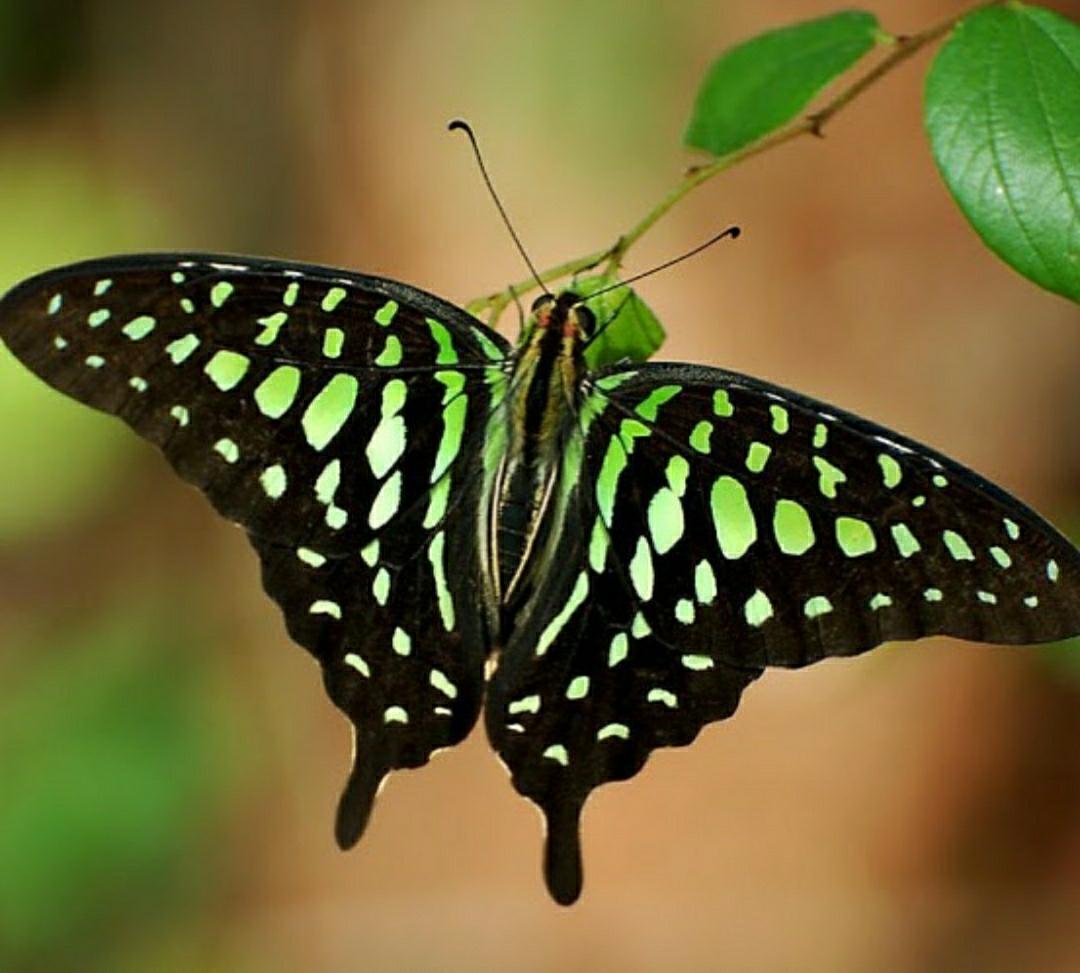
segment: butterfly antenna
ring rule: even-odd
[[[546,294],[551,297],[551,293],[545,285],[523,245],[495,189],[483,159],[476,136],[468,123],[457,118],[449,123],[448,130],[464,132],[471,145],[483,179],[503,221],[524,261],[538,286]]]
[[[734,225],[728,227],[701,244],[678,256],[648,270],[616,283],[593,293],[588,296],[587,301],[616,289],[627,286],[671,267],[698,254],[726,237],[737,239],[741,233],[740,227]]]
[[[735,225],[728,227],[705,242],[678,256],[648,270],[599,290],[581,299],[578,304],[583,305],[598,296],[626,286],[671,267],[687,259],[696,255],[726,237],[737,239],[741,233],[741,229]],[[617,310],[602,326],[597,329],[585,343],[583,348],[588,348],[619,315],[625,302]]]

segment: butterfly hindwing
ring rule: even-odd
[[[424,763],[432,751],[459,741],[475,723],[489,636],[477,586],[459,582],[478,573],[476,545],[479,485],[465,458],[478,446],[509,350],[504,341],[458,308],[406,285],[322,267],[209,255],[137,255],[63,267],[20,284],[0,302],[0,336],[15,355],[51,385],[89,405],[117,415],[161,448],[181,476],[203,489],[220,512],[245,527],[263,562],[265,588],[284,610],[289,630],[322,663],[327,691],[356,727],[356,765],[339,814],[338,835],[344,845],[359,837],[378,784],[390,769]]]
[[[940,633],[998,642],[1033,642],[1065,637],[1080,628],[1080,559],[1072,546],[1034,512],[964,468],[919,444],[829,406],[734,373],[695,366],[648,364],[590,378],[580,407],[577,447],[568,450],[561,475],[569,497],[562,537],[544,585],[521,614],[492,683],[486,710],[487,730],[520,791],[540,805],[548,819],[547,876],[554,895],[563,902],[575,898],[581,881],[577,831],[579,813],[591,788],[636,774],[653,748],[688,744],[706,723],[732,715],[742,690],[768,665],[799,666],[830,656],[855,654],[885,641]]]
[[[577,899],[583,881],[578,820],[590,791],[603,783],[633,777],[655,748],[689,745],[705,724],[732,716],[744,688],[761,674],[761,670],[688,655],[652,632],[618,567],[605,563],[610,542],[591,542],[587,516],[593,507],[583,490],[574,496],[556,562],[517,622],[489,686],[485,717],[489,738],[510,771],[514,787],[541,807],[546,819],[545,880],[554,899],[566,905]]]

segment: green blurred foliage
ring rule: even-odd
[[[207,888],[206,855],[190,855],[193,844],[209,840],[208,829],[221,814],[240,766],[243,729],[235,709],[220,697],[210,674],[188,648],[203,641],[196,630],[177,625],[176,611],[148,609],[145,600],[123,600],[110,613],[62,633],[13,645],[3,682],[15,689],[0,712],[0,776],[5,789],[0,815],[0,969],[11,969],[80,957],[79,969],[87,969],[90,958],[108,949],[115,926],[170,921]]]
[[[1017,271],[1047,289],[1080,301],[1080,27],[1045,9],[1014,3],[981,10],[962,20],[936,58],[926,81],[925,120],[934,156],[946,184],[972,226],[988,246]]]
[[[712,65],[698,92],[684,142],[718,156],[733,152],[793,119],[831,81],[850,68],[872,49],[880,33],[875,15],[860,11],[845,11],[760,34],[722,54]]]
[[[5,475],[0,479],[0,541],[11,540],[66,522],[74,522],[99,503],[116,485],[121,460],[135,445],[118,422],[101,417],[53,392],[14,361],[8,351],[0,346],[0,454]],[[4,219],[0,224],[0,290],[36,271],[74,259],[116,251],[145,248],[147,238],[162,231],[157,212],[129,189],[108,181],[92,163],[78,160],[60,147],[55,152],[16,144],[0,151],[0,184],[4,189]]]
[[[42,96],[61,86],[82,73],[86,66],[89,49],[85,43],[86,31],[84,4],[78,0],[0,0],[0,110],[18,111],[30,99]],[[39,43],[42,37],[48,37],[48,43]]]

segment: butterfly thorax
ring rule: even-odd
[[[490,503],[489,558],[497,602],[507,616],[532,591],[532,577],[549,533],[548,514],[568,437],[572,434],[585,365],[583,347],[592,323],[590,312],[576,305],[579,299],[571,293],[554,298],[546,296],[536,303],[514,361],[507,411],[507,448],[497,470]]]

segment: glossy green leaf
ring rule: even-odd
[[[595,315],[598,329],[604,328],[597,339],[586,349],[586,359],[591,370],[621,361],[646,361],[661,347],[666,336],[664,329],[647,304],[630,287],[621,287],[587,301],[586,305]],[[596,275],[576,280],[573,290],[584,298],[615,284],[619,279],[606,275]]]
[[[936,58],[926,83],[925,120],[935,159],[950,192],[984,242],[1014,269],[1045,288],[1080,301],[1080,27],[1044,9],[1015,3],[981,10],[962,20]]]
[[[881,38],[876,17],[865,11],[844,11],[758,35],[724,53],[713,63],[698,93],[684,142],[722,156],[750,143],[792,119],[832,80],[853,66]]]

